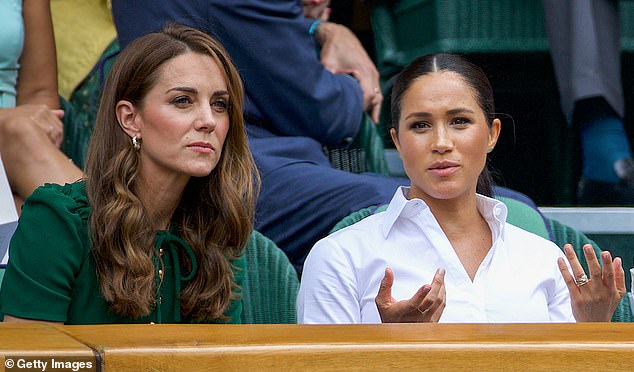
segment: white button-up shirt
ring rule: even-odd
[[[305,262],[297,303],[298,323],[381,323],[375,300],[386,267],[390,267],[394,274],[393,297],[397,300],[410,299],[423,284],[430,284],[437,269],[445,268],[446,305],[439,322],[574,322],[568,290],[557,265],[557,258],[563,255],[562,251],[553,243],[536,235],[506,223],[507,209],[502,202],[481,195],[477,195],[477,208],[490,227],[493,245],[479,267],[472,282],[439,224],[424,201],[420,199],[407,199],[408,188],[402,187],[396,193],[386,211],[372,215],[353,225],[338,231],[316,243]]]

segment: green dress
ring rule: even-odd
[[[6,314],[21,318],[78,324],[141,323],[192,323],[196,322],[181,315],[178,296],[194,273],[181,273],[178,250],[193,258],[192,268],[196,266],[195,258],[188,244],[170,231],[157,231],[154,244],[158,252],[162,252],[161,263],[155,262],[158,285],[159,269],[163,270],[163,279],[157,296],[160,300],[153,311],[147,316],[135,319],[118,316],[110,311],[108,304],[102,296],[96,273],[96,269],[88,233],[88,220],[90,209],[83,181],[63,186],[48,184],[37,189],[27,200],[23,208],[19,223],[10,245],[10,257],[0,291],[0,317]],[[243,305],[239,299],[234,299],[225,314],[229,318],[228,323],[239,323]],[[242,286],[245,258],[242,256],[232,262],[234,269],[234,280],[238,286]]]

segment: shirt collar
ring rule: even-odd
[[[410,199],[406,199],[410,189],[409,187],[401,186],[396,191],[385,213],[385,217],[382,224],[382,230],[384,238],[386,238],[396,222],[400,217],[407,218],[411,217],[419,213],[428,208],[427,204],[419,198]]]
[[[382,224],[382,232],[385,239],[394,225],[399,218],[410,218],[429,209],[428,205],[420,198],[407,199],[410,187],[401,186],[396,191],[386,211]],[[504,232],[503,226],[506,221],[508,212],[505,204],[496,199],[487,197],[476,193],[476,205],[478,210],[485,219],[492,230],[492,234],[495,241],[498,238],[503,238]]]
[[[484,196],[485,195],[476,194],[477,198],[476,204],[478,210],[487,222],[491,230],[493,239],[494,242],[500,239],[504,240],[505,232],[504,228],[508,213],[506,205],[502,202],[496,199]]]

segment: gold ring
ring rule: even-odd
[[[576,279],[576,285],[579,287],[586,285],[590,280],[585,273],[583,275]]]
[[[428,310],[429,312],[429,308],[425,309],[426,310],[421,310],[420,307],[416,307],[419,312],[420,312],[422,316],[425,316],[425,314]]]

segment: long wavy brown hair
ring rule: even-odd
[[[148,315],[152,310],[156,299],[155,268],[153,262],[157,253],[153,245],[155,232],[135,189],[141,159],[117,121],[115,107],[121,99],[140,106],[147,93],[158,81],[161,65],[173,58],[191,51],[211,56],[224,75],[229,93],[229,113],[230,125],[219,162],[207,177],[191,178],[172,217],[171,229],[191,246],[197,261],[197,274],[180,293],[181,313],[197,321],[225,319],[223,315],[233,299],[237,299],[230,260],[240,256],[252,230],[255,200],[259,185],[259,179],[248,145],[242,112],[243,89],[239,74],[221,44],[207,34],[186,26],[171,24],[159,32],[148,34],[131,43],[117,58],[105,83],[87,156],[86,175],[87,193],[91,207],[90,226],[93,252],[102,293],[114,313],[133,318]],[[181,258],[185,270],[191,269],[192,264],[185,253]]]

